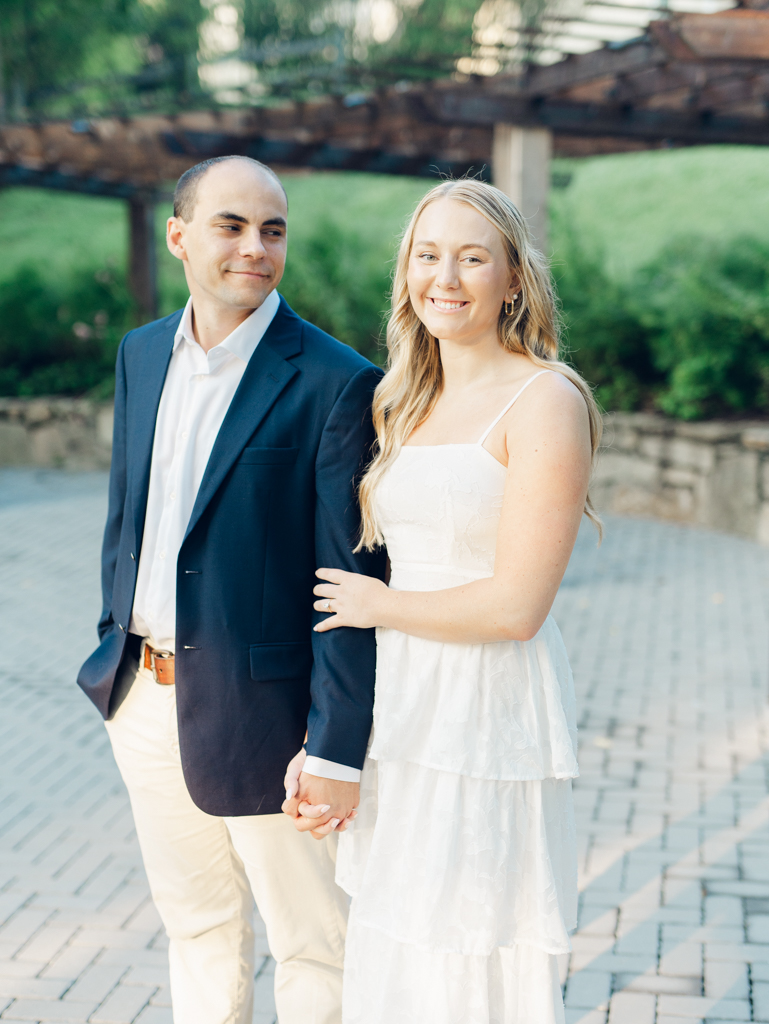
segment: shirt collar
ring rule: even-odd
[[[257,309],[210,352],[219,349],[224,349],[247,363],[270,325],[280,305],[280,296],[274,289]],[[192,298],[189,297],[174,337],[174,352],[183,340],[196,345],[192,322]]]

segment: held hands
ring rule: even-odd
[[[321,839],[333,831],[344,831],[357,815],[356,807],[359,801],[359,787],[357,783],[342,782],[310,775],[301,771],[307,755],[303,748],[290,762],[285,777],[286,799],[282,806],[283,812],[293,819],[296,829],[301,832],[310,831],[314,838]]]
[[[316,577],[327,582],[316,585],[313,592],[318,599],[314,604],[314,610],[328,613],[329,617],[316,625],[313,629],[319,633],[343,626],[361,628],[370,628],[384,624],[384,610],[391,593],[386,584],[375,578],[342,570],[321,568],[316,571]]]

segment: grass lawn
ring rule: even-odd
[[[740,233],[766,239],[769,234],[769,148],[755,147],[715,146],[608,156],[575,161],[558,161],[558,169],[571,171],[573,176],[568,188],[553,190],[551,206],[554,221],[551,239],[554,255],[558,259],[559,231],[566,225],[604,254],[608,271],[619,277],[626,276],[658,254],[675,235],[698,235],[726,240]]]

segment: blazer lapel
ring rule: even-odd
[[[185,539],[194,528],[200,517],[250,438],[287,384],[300,371],[283,358],[301,351],[301,321],[281,298],[281,306],[250,359],[221,427],[211,453],[186,530]]]
[[[135,396],[133,419],[128,431],[128,442],[131,453],[132,470],[129,485],[132,496],[132,504],[137,550],[141,545],[148,493],[154,436],[158,409],[173,348],[174,336],[182,314],[180,312],[167,318],[157,333],[148,339],[146,352],[137,362],[136,379],[130,383]]]

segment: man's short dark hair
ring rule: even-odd
[[[182,174],[176,185],[173,200],[173,208],[174,216],[182,219],[187,222],[192,220],[197,199],[197,193],[200,180],[213,165],[233,160],[242,160],[253,164],[265,172],[278,183],[285,196],[285,190],[279,178],[272,169],[263,163],[250,157],[238,155],[225,155],[204,160],[190,168]]]

